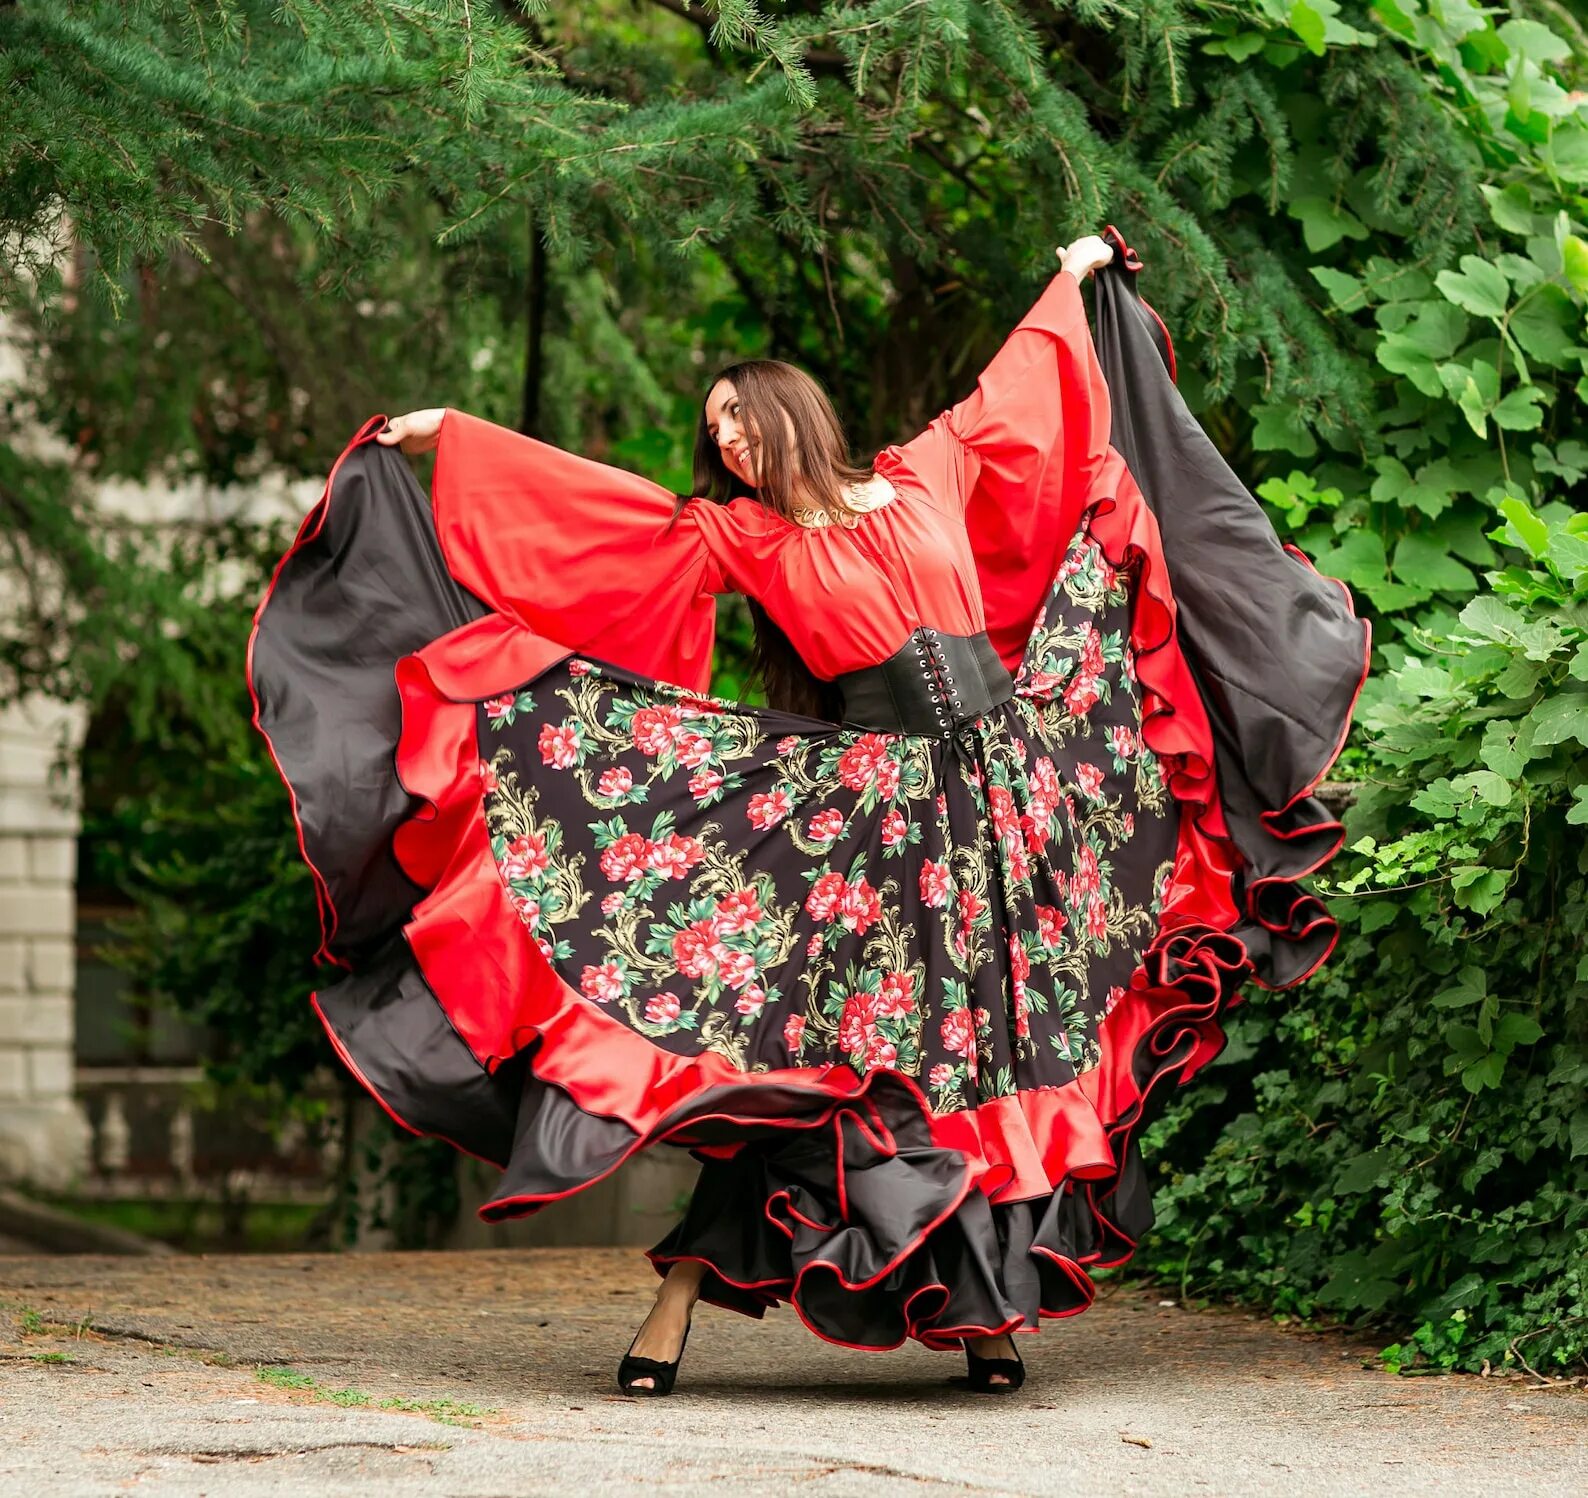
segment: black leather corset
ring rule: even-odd
[[[971,636],[950,635],[925,626],[916,628],[903,646],[884,662],[837,676],[832,683],[842,695],[841,721],[846,725],[888,732],[949,736],[957,726],[1010,699],[1014,683],[984,632]]]

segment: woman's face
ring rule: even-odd
[[[718,447],[723,463],[733,475],[752,488],[757,486],[756,467],[758,440],[752,433],[741,413],[739,397],[732,381],[723,378],[717,382],[708,395],[705,410],[708,434]]]

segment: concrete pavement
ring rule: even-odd
[[[1497,1495],[1588,1491],[1588,1393],[1511,1378],[1399,1378],[1362,1366],[1372,1347],[1338,1336],[1285,1331],[1238,1313],[1184,1311],[1131,1287],[1113,1290],[1092,1311],[1020,1340],[1031,1373],[1021,1395],[977,1397],[955,1382],[963,1360],[910,1347],[878,1356],[822,1344],[784,1307],[761,1323],[702,1306],[675,1396],[639,1401],[617,1394],[612,1375],[655,1282],[636,1252],[548,1250],[438,1254],[168,1258],[0,1258],[0,1494],[42,1498],[145,1492],[163,1495],[378,1494],[384,1498],[713,1492],[736,1495],[1180,1495],[1448,1493]]]

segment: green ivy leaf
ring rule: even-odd
[[[1581,312],[1564,289],[1552,283],[1539,286],[1516,307],[1509,321],[1510,333],[1528,354],[1544,363],[1558,367],[1570,364],[1577,351],[1577,334],[1581,321]]]
[[[1478,582],[1470,569],[1450,555],[1445,547],[1425,535],[1413,533],[1402,537],[1396,548],[1393,566],[1394,575],[1407,584],[1433,591],[1451,591],[1469,593],[1475,590]]]
[[[1310,273],[1328,293],[1332,306],[1342,308],[1354,303],[1367,302],[1366,287],[1360,278],[1327,267],[1315,266],[1310,268]]]
[[[1548,527],[1531,509],[1525,502],[1513,496],[1508,496],[1499,503],[1499,511],[1506,519],[1517,541],[1535,559],[1543,557],[1548,550],[1549,542]]]
[[[1533,727],[1534,742],[1540,745],[1554,745],[1573,738],[1588,748],[1588,692],[1569,691],[1544,699],[1534,707],[1527,720]]]
[[[1449,301],[1477,316],[1498,319],[1504,315],[1510,297],[1510,287],[1505,275],[1492,263],[1476,255],[1463,255],[1460,261],[1461,271],[1443,270],[1435,276],[1436,285]]]
[[[1466,1007],[1483,999],[1487,993],[1487,976],[1482,968],[1469,965],[1460,970],[1457,983],[1437,993],[1430,1001],[1433,1006],[1444,1008]]]
[[[1480,187],[1490,207],[1491,216],[1498,227],[1513,233],[1526,234],[1534,230],[1536,221],[1531,193],[1527,185],[1522,183],[1512,183],[1503,189],[1487,184]]]
[[[1580,292],[1588,293],[1588,243],[1575,235],[1568,235],[1561,245],[1564,273],[1574,288]]]
[[[1325,53],[1325,28],[1323,16],[1305,0],[1296,0],[1291,9],[1289,19],[1291,28],[1314,55],[1321,56]]]
[[[1542,424],[1544,392],[1534,385],[1525,385],[1508,392],[1489,412],[1497,425],[1504,429],[1522,431],[1535,429]]]
[[[1286,451],[1301,457],[1308,457],[1317,453],[1317,443],[1300,412],[1293,406],[1270,404],[1254,406],[1252,413],[1255,419],[1252,441],[1255,448],[1264,451]]]
[[[1422,303],[1419,312],[1398,331],[1386,334],[1377,345],[1376,356],[1381,364],[1393,373],[1404,375],[1424,396],[1438,396],[1445,390],[1439,374],[1439,365],[1451,360],[1465,340],[1469,324],[1466,315],[1457,307],[1445,301]]]
[[[1495,1027],[1493,1042],[1494,1049],[1507,1055],[1517,1047],[1536,1043],[1544,1033],[1542,1027],[1530,1016],[1514,1012],[1507,1012],[1501,1016]]]
[[[1458,792],[1474,792],[1485,802],[1496,807],[1503,807],[1509,804],[1513,797],[1513,788],[1509,780],[1490,770],[1471,771],[1452,780],[1452,788]]]
[[[1568,1130],[1570,1142],[1571,1159],[1575,1159],[1582,1155],[1588,1154],[1588,1108],[1583,1108],[1574,1113],[1570,1121]]]

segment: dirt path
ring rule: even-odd
[[[760,1323],[706,1307],[698,1315],[678,1393],[671,1400],[629,1400],[615,1393],[612,1374],[655,1283],[636,1253],[541,1249],[525,1252],[172,1259],[0,1258],[0,1494],[38,1498],[148,1492],[163,1495],[303,1494],[456,1495],[699,1493],[746,1495],[1042,1494],[1177,1495],[1588,1492],[1588,1395],[1538,1389],[1519,1379],[1400,1379],[1360,1366],[1370,1349],[1338,1337],[1288,1333],[1235,1313],[1189,1313],[1128,1289],[1020,1344],[1031,1373],[1023,1394],[994,1401],[953,1382],[962,1360],[914,1347],[879,1356],[824,1345],[784,1309]]]

